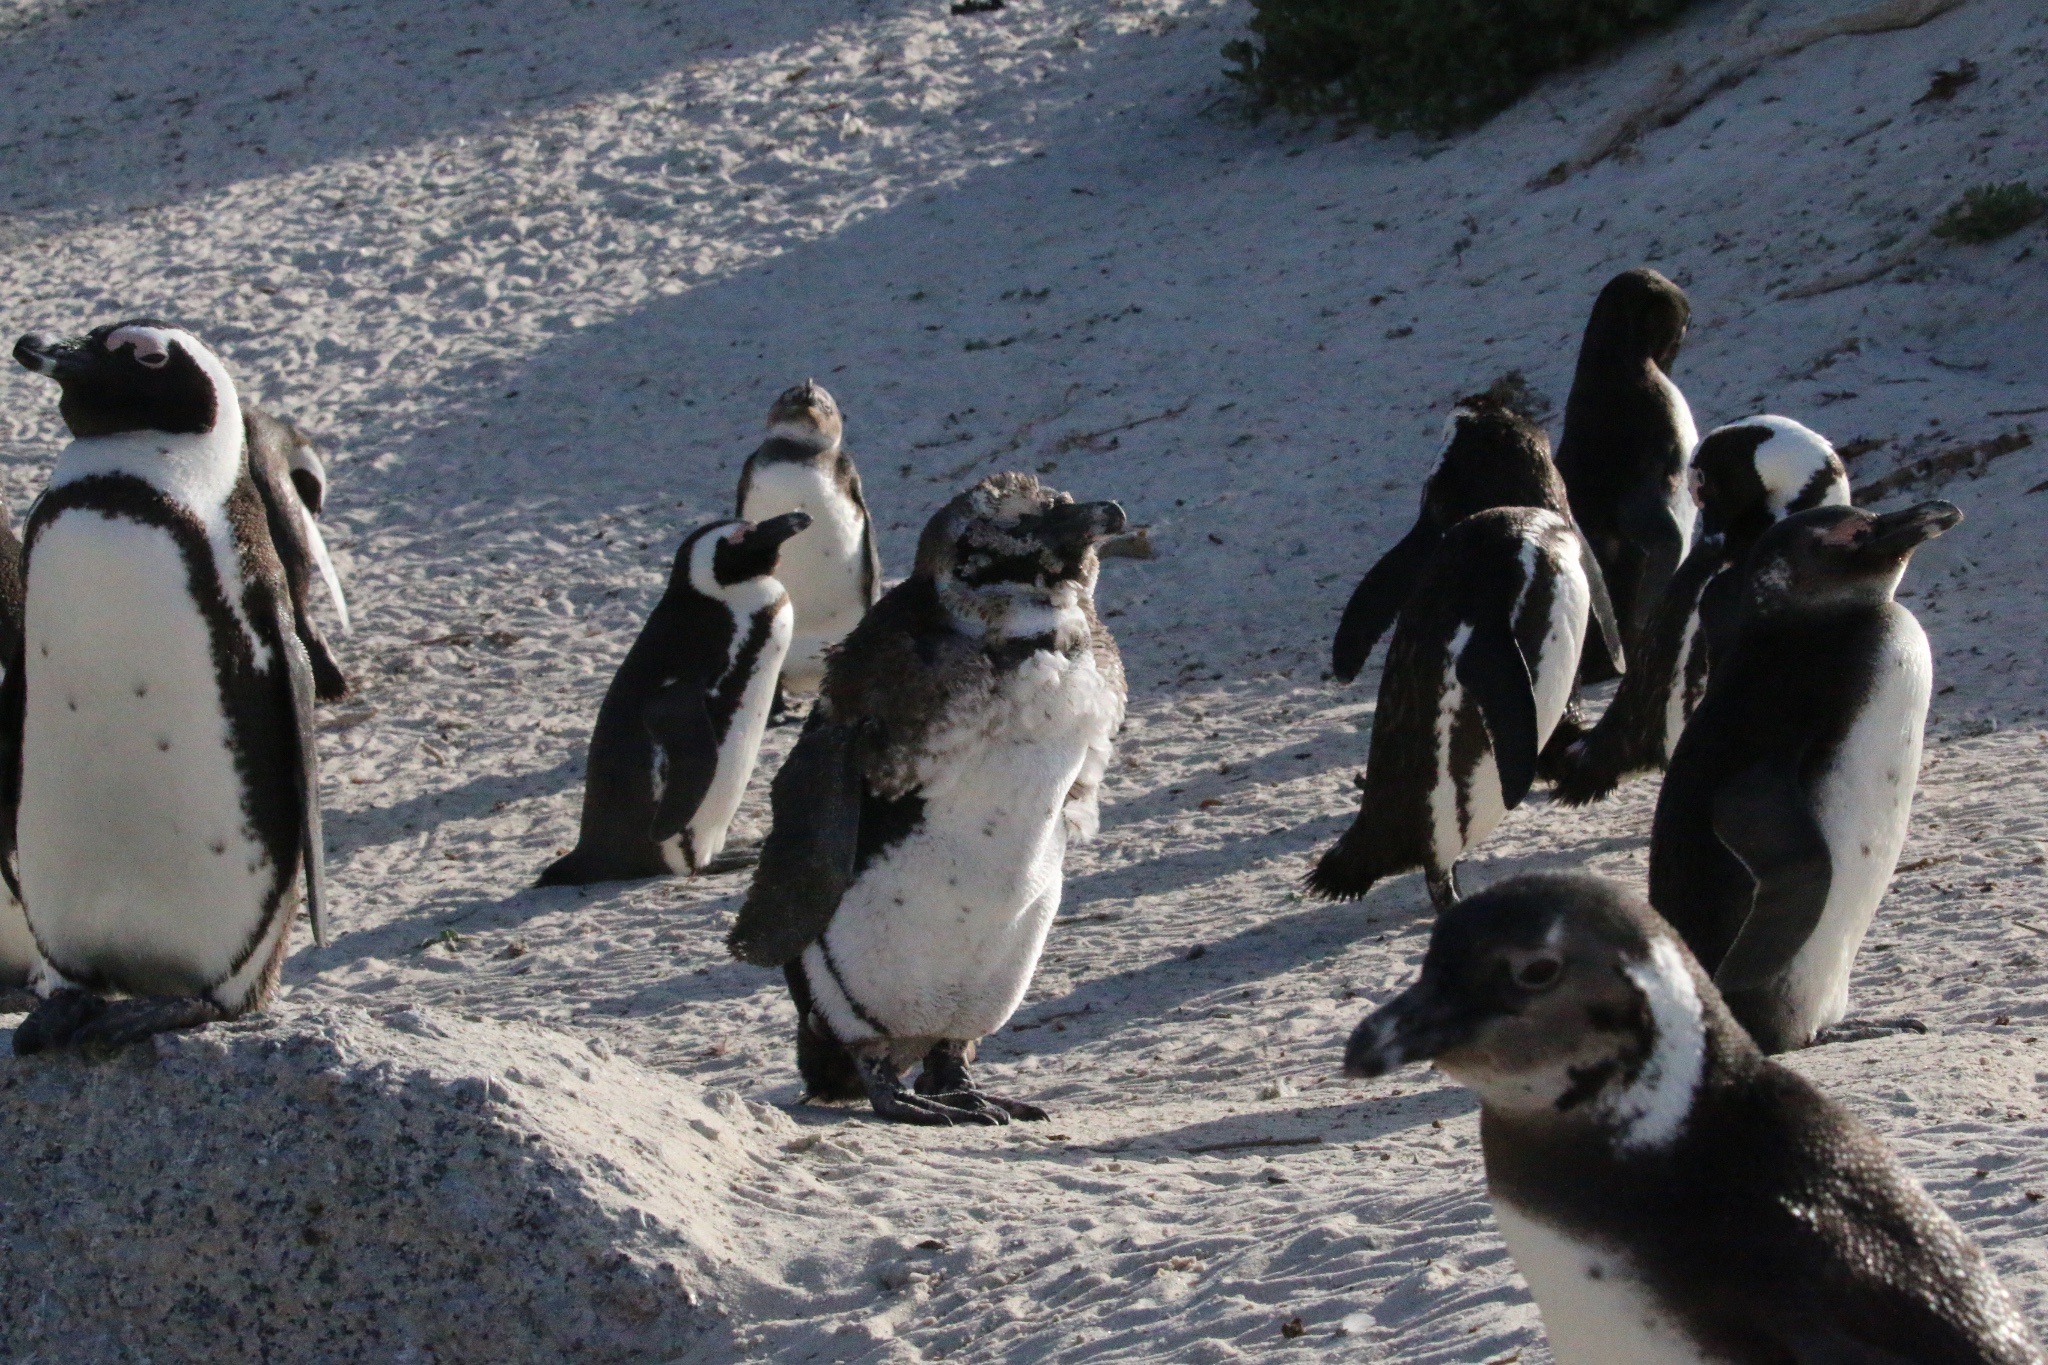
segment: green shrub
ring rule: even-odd
[[[1407,128],[1437,134],[1477,124],[1518,99],[1541,75],[1583,60],[1629,34],[1673,19],[1694,0],[1253,0],[1252,38],[1230,42],[1222,54],[1237,65],[1225,73],[1248,89],[1256,103],[1308,114],[1349,113],[1387,131]]]
[[[1931,229],[1936,236],[1961,243],[1978,244],[1992,242],[2011,234],[2048,214],[2048,201],[2023,181],[1983,186],[1970,189],[1941,215]]]

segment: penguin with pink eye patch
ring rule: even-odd
[[[542,871],[538,885],[564,885],[733,869],[737,861],[714,867],[756,761],[795,621],[789,595],[776,575],[783,545],[812,524],[807,512],[794,511],[756,523],[739,520],[714,522],[693,532],[678,549],[668,587],[620,666],[600,706],[589,749],[580,834],[576,847]]]

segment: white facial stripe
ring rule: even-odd
[[[1656,1031],[1650,1056],[1630,1086],[1612,1093],[1605,1106],[1621,1128],[1619,1144],[1624,1149],[1662,1146],[1676,1138],[1691,1107],[1704,1067],[1705,1037],[1699,996],[1682,954],[1670,939],[1658,936],[1651,941],[1649,961],[1629,964],[1624,970],[1647,999]]]
[[[169,361],[169,342],[182,334],[145,326],[124,326],[108,334],[104,343],[109,352],[119,351],[123,346],[132,346],[135,358],[145,364],[159,366]]]

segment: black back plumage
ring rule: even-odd
[[[1545,515],[1538,509],[1505,506],[1464,518],[1443,536],[1395,625],[1378,697],[1359,814],[1340,842],[1321,858],[1307,881],[1312,892],[1334,898],[1362,897],[1377,880],[1427,864],[1431,847],[1430,793],[1438,783],[1435,723],[1447,672],[1452,670],[1476,706],[1465,706],[1452,726],[1451,763],[1462,772],[1491,747],[1509,809],[1519,803],[1534,777],[1537,754],[1537,722],[1528,661],[1539,656],[1549,610],[1547,579],[1531,585],[1524,607],[1528,638],[1518,638],[1512,614],[1528,579],[1522,557],[1530,529]],[[1451,643],[1462,625],[1473,629],[1463,652],[1453,657]]]
[[[1418,519],[1409,533],[1368,570],[1348,601],[1333,645],[1332,672],[1339,681],[1350,682],[1361,671],[1371,651],[1409,599],[1446,532],[1465,517],[1496,507],[1541,507],[1571,519],[1566,487],[1551,459],[1549,441],[1542,428],[1488,394],[1461,398],[1450,420],[1451,432],[1436,467],[1425,483]],[[1622,648],[1605,587],[1590,549],[1584,561],[1593,587],[1602,651],[1611,647],[1611,660],[1619,661]]]
[[[1668,501],[1682,489],[1688,451],[1674,427],[1671,406],[1659,378],[1667,378],[1686,334],[1690,306],[1683,291],[1656,271],[1641,267],[1616,276],[1600,292],[1585,330],[1555,461],[1569,492],[1573,514],[1599,560],[1625,637],[1633,648],[1682,557],[1684,537],[1669,515]]]

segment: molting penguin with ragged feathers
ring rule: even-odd
[[[760,523],[722,520],[697,529],[678,548],[668,587],[605,692],[590,744],[580,833],[576,847],[542,872],[539,885],[569,884],[718,870],[729,827],[753,771],[794,622],[789,596],[775,574],[784,545],[812,524],[807,513],[793,511]]]
[[[275,986],[302,883],[317,942],[324,941],[324,897],[311,668],[294,626],[291,593],[245,453],[243,415],[228,369],[192,332],[152,319],[105,325],[74,341],[25,336],[14,348],[17,361],[61,386],[60,413],[73,435],[26,526],[23,641],[0,689],[0,867],[20,895],[37,947],[32,983],[43,1001],[14,1034],[18,1054],[87,1041],[115,1044],[260,1008]]]
[[[1912,1020],[1844,1022],[1853,961],[1896,867],[1916,787],[1933,667],[1925,632],[1892,597],[1913,552],[1962,520],[1958,508],[1931,500],[1890,514],[1843,506],[1820,507],[1787,517],[1761,535],[1742,569],[1739,616],[1725,657],[1717,651],[1705,697],[1682,734],[1659,795],[1651,834],[1649,898],[1710,972],[1733,1013],[1766,1052],[1923,1026]]]
[[[324,584],[344,635],[351,632],[349,608],[318,521],[327,494],[327,472],[311,437],[293,422],[248,406],[244,411],[250,468],[268,512],[272,537],[287,575],[297,631],[311,661],[319,700],[332,701],[347,697],[351,688],[309,608],[312,579],[317,575]]]
[[[1539,507],[1572,518],[1565,486],[1551,459],[1549,441],[1542,428],[1488,393],[1461,398],[1446,420],[1438,460],[1425,484],[1418,518],[1409,533],[1370,568],[1347,602],[1333,646],[1332,669],[1337,680],[1349,683],[1361,671],[1372,649],[1409,600],[1447,530],[1469,515],[1499,507]],[[1581,555],[1599,634],[1594,647],[1607,650],[1606,677],[1622,670],[1623,648],[1598,562],[1587,543]]]
[[[1797,1074],[1764,1059],[1673,930],[1637,898],[1596,877],[1552,874],[1509,878],[1439,916],[1417,982],[1358,1025],[1344,1054],[1347,1076],[1372,1078],[1425,1060],[1477,1093],[1486,1181],[1503,1239],[1535,1298],[1558,1365],[1785,1365],[1789,1362],[2038,1365],[2042,1353],[1982,1254],[1868,1128]]]
[[[1114,641],[1095,612],[1096,545],[1125,528],[1125,514],[1115,502],[1078,503],[1022,472],[993,475],[951,501],[924,528],[914,573],[884,596],[832,657],[819,700],[772,787],[773,822],[750,893],[728,940],[736,957],[783,969],[798,1013],[797,1062],[812,1100],[868,1099],[880,1116],[918,1124],[999,1123],[1046,1116],[1036,1105],[983,1093],[967,1072],[976,1041],[1002,1027],[1023,999],[1059,904],[1066,843],[1096,833],[1098,793],[1124,713],[1126,684]],[[902,1078],[921,1063],[914,1091]]]
[[[1398,619],[1381,678],[1358,816],[1339,842],[1321,857],[1306,883],[1314,893],[1334,899],[1361,898],[1380,879],[1421,867],[1433,906],[1441,910],[1459,898],[1455,864],[1520,804],[1535,777],[1538,758],[1567,710],[1586,637],[1593,594],[1582,563],[1583,541],[1566,516],[1542,508],[1512,507],[1467,516],[1446,533]]]
[[[1639,267],[1612,278],[1597,297],[1583,336],[1556,456],[1574,516],[1598,556],[1629,651],[1635,653],[1668,581],[1688,553],[1696,514],[1686,483],[1686,466],[1698,438],[1688,403],[1669,376],[1689,327],[1690,307],[1683,290],[1655,270]],[[1589,658],[1586,682],[1603,681],[1600,659]]]
[[[1762,414],[1720,427],[1703,437],[1690,465],[1689,482],[1699,513],[1699,538],[1667,588],[1629,671],[1596,727],[1562,755],[1556,793],[1565,804],[1581,804],[1604,797],[1629,775],[1666,768],[1685,725],[1705,693],[1715,645],[1724,655],[1732,645],[1743,563],[1759,537],[1784,516],[1818,506],[1848,506],[1852,495],[1845,465],[1825,437],[1788,417]]]
[[[824,675],[826,652],[841,641],[882,593],[881,567],[875,534],[853,458],[843,447],[843,418],[831,393],[809,379],[779,394],[768,414],[768,436],[746,461],[739,482],[736,515],[757,523],[796,510],[811,516],[811,528],[785,548],[779,576],[788,590],[795,613],[795,632],[783,668],[787,687],[815,691]],[[779,692],[775,711],[784,710]]]

